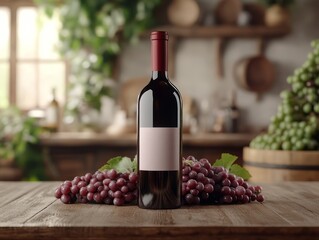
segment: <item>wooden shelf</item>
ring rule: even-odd
[[[168,26],[162,26],[152,29],[152,31],[158,31],[160,30],[169,32],[170,36],[180,37],[197,38],[209,38],[213,37],[226,38],[270,38],[281,37],[286,35],[290,33],[290,28],[286,27],[277,27],[255,26],[242,27],[236,26],[203,26],[183,27],[179,27],[167,25]]]
[[[145,36],[149,36],[150,32],[155,31],[166,31],[170,34],[169,53],[169,64],[170,74],[173,78],[175,74],[175,46],[180,38],[217,38],[216,45],[216,70],[218,79],[222,79],[224,70],[223,61],[223,54],[227,40],[234,38],[252,38],[257,40],[257,53],[262,55],[265,48],[266,43],[265,43],[267,39],[277,38],[282,37],[289,34],[291,31],[290,27],[278,27],[256,26],[244,26],[246,27],[224,25],[210,26],[203,26],[181,27],[170,25],[166,25],[162,26],[158,26],[143,34]]]

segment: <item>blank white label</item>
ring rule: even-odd
[[[143,127],[139,129],[139,169],[146,171],[170,171],[179,170],[180,166],[180,128],[145,128]]]

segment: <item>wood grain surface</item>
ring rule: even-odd
[[[140,209],[136,206],[125,206],[121,207],[93,204],[77,204],[65,205],[53,197],[54,189],[60,184],[56,182],[29,183],[23,182],[0,182],[0,239],[146,239],[210,239],[237,240],[242,239],[249,240],[258,239],[262,240],[267,239],[309,239],[314,240],[319,239],[319,182],[287,182],[274,185],[264,185],[264,193],[266,200],[263,204],[255,202],[249,204],[239,205],[204,206],[183,207],[175,210],[148,210]]]

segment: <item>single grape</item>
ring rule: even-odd
[[[72,181],[72,185],[77,185],[81,180],[82,179],[78,176],[74,177],[74,179]]]
[[[94,201],[97,203],[101,203],[102,201],[102,199],[100,193],[95,193],[93,196]]]
[[[92,177],[92,174],[90,173],[86,173],[84,177],[86,182],[89,182]]]
[[[196,188],[197,184],[197,181],[193,179],[191,179],[187,182],[187,186],[191,189],[192,189]]]
[[[121,191],[118,190],[114,192],[113,197],[116,198],[121,198],[123,195]]]
[[[129,181],[133,183],[137,183],[138,179],[138,175],[134,172],[133,172],[129,174]]]
[[[79,189],[77,185],[73,185],[70,190],[72,190],[70,191],[74,194],[77,194],[79,191]]]
[[[206,181],[204,179],[206,178],[204,174],[200,172],[197,174],[197,181],[204,182],[202,181]]]
[[[257,193],[261,193],[262,189],[262,187],[260,186],[255,186],[255,192]]]
[[[90,192],[88,192],[87,197],[88,201],[93,201],[94,200],[93,196],[94,198],[94,193]]]
[[[185,166],[184,168],[183,166],[182,173],[184,175],[188,175],[190,173],[191,169],[189,166]]]
[[[114,192],[111,190],[108,191],[108,196],[112,198],[114,198]]]
[[[94,177],[92,175],[91,181],[90,179],[90,184],[94,184],[99,181]]]
[[[71,188],[72,186],[72,182],[68,180],[64,181],[63,185],[68,187]]]
[[[114,180],[110,182],[109,185],[110,190],[115,191],[118,189],[118,186]]]
[[[129,202],[128,203],[133,201],[135,198],[133,194],[132,193],[128,193],[124,195],[124,198],[125,202]]]
[[[200,173],[204,174],[205,177],[208,176],[208,170],[207,169],[202,167],[200,170]]]
[[[92,193],[96,192],[96,188],[93,184],[89,184],[87,187],[87,190]]]
[[[112,169],[108,171],[107,174],[108,177],[113,180],[117,177],[117,173],[116,170]]]
[[[59,199],[60,199],[62,195],[61,189],[59,186],[55,191],[55,197]]]
[[[241,186],[244,182],[243,178],[239,177],[237,179],[238,184]]]
[[[252,200],[250,201],[255,201],[257,197],[256,194],[252,194],[250,198]]]
[[[98,181],[103,181],[105,177],[104,177],[103,173],[98,173],[96,177]]]
[[[104,190],[104,186],[102,185],[97,188],[97,192],[100,192]]]
[[[196,179],[197,175],[197,172],[193,170],[191,172],[190,170],[189,177],[189,178],[194,179]]]
[[[120,206],[124,205],[125,201],[125,199],[123,198],[114,198],[113,200],[113,204],[116,206]]]
[[[85,197],[87,195],[88,191],[86,187],[81,187],[79,192],[81,196]]]
[[[185,182],[186,182],[190,179],[188,175],[183,175],[182,177],[182,181]]]
[[[242,203],[248,203],[250,201],[250,197],[246,195],[243,195]]]
[[[191,189],[190,192],[193,196],[197,196],[199,193],[200,192],[196,189]]]
[[[231,181],[229,179],[225,179],[222,181],[222,185],[225,186],[230,186],[231,185]]]
[[[239,186],[239,185],[237,181],[238,180],[234,180],[231,182],[231,186],[235,188],[238,186]]]
[[[103,181],[103,185],[108,186],[109,184],[112,180],[108,178],[105,178]]]
[[[69,185],[63,185],[61,188],[61,192],[63,195],[67,195],[69,192],[70,194],[71,188]]]
[[[199,191],[203,191],[204,189],[204,184],[202,182],[198,182],[197,186],[196,187],[197,190]]]
[[[126,181],[124,178],[118,178],[116,182],[116,184],[119,188],[125,185]]]
[[[246,195],[250,197],[251,197],[252,193],[253,192],[249,189],[246,189],[245,194]]]
[[[258,202],[263,202],[264,200],[264,196],[260,194],[256,196],[258,197],[256,198]]]
[[[206,184],[204,187],[204,191],[208,193],[212,193],[214,191],[214,187],[210,184]]]
[[[129,188],[126,186],[122,186],[120,190],[121,190],[122,193],[126,193],[129,192]]]
[[[224,171],[220,172],[217,174],[217,182],[218,182],[222,181],[228,177],[228,174]]]
[[[246,191],[244,187],[240,186],[237,186],[235,190],[237,196],[241,196],[245,194]]]
[[[187,194],[185,197],[185,199],[186,203],[191,204],[193,204],[195,200],[194,198],[196,198],[191,194]]]
[[[82,187],[86,187],[87,185],[88,184],[84,181],[80,181],[77,185],[81,190]]]
[[[255,191],[255,187],[254,186],[250,186],[247,188],[252,191],[253,194]]]
[[[249,186],[250,185],[246,182],[242,182],[244,183],[240,186],[243,186],[246,190]]]
[[[235,180],[236,179],[234,175],[232,174],[228,174],[228,178],[231,182]]]
[[[231,193],[231,188],[228,186],[223,186],[221,189],[221,193],[224,195],[230,195]]]
[[[195,172],[200,172],[200,171],[202,167],[200,163],[198,162],[197,162],[192,166],[192,170],[197,171]]]
[[[64,204],[68,204],[71,203],[71,199],[70,195],[66,194],[63,194],[60,199]]]

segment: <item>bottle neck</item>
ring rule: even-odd
[[[152,75],[151,79],[154,80],[160,79],[161,80],[168,80],[168,72],[166,71],[154,71],[153,69],[152,74]]]
[[[151,41],[152,51],[152,72],[156,72],[160,73],[161,72],[165,72],[167,73],[168,66],[167,61],[168,63],[168,40],[166,39],[154,39]]]

